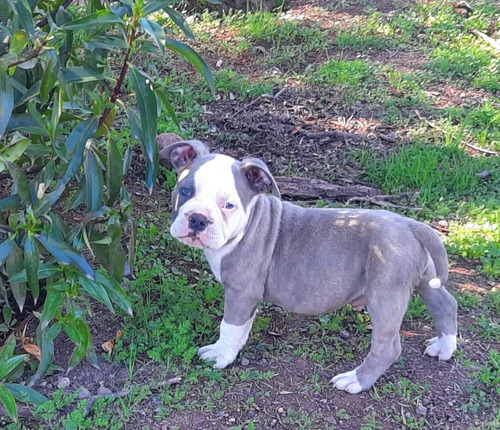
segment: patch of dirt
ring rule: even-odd
[[[362,171],[352,155],[364,145],[384,153],[390,150],[395,144],[381,139],[380,134],[387,135],[394,132],[392,128],[384,125],[376,119],[378,112],[360,102],[354,106],[344,106],[338,93],[315,90],[311,88],[286,87],[281,93],[276,90],[275,96],[261,97],[244,101],[224,99],[208,105],[205,117],[210,125],[209,132],[204,138],[216,152],[223,152],[236,158],[251,156],[261,157],[268,164],[275,175],[291,175],[306,176],[327,180],[347,176],[354,179],[362,175]],[[306,138],[302,132],[307,131],[313,132],[335,130],[372,135],[369,143],[353,139],[334,139],[327,137],[314,139]]]

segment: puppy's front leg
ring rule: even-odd
[[[225,306],[224,317],[220,326],[220,336],[216,343],[202,347],[197,351],[201,359],[206,360],[215,361],[214,367],[220,369],[225,368],[235,360],[239,352],[247,342],[254,320],[259,300],[237,293],[237,291],[226,289]]]

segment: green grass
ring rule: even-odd
[[[357,87],[363,82],[370,80],[372,76],[372,68],[369,62],[362,60],[347,61],[343,60],[339,61],[331,60],[322,65],[311,75],[310,80],[313,83],[336,86]]]

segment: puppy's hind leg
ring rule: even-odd
[[[337,375],[330,381],[339,389],[344,390],[352,394],[371,388],[381,374],[386,371],[399,356],[401,352],[400,329],[403,317],[406,311],[410,295],[410,289],[403,285],[389,288],[386,283],[382,285],[372,285],[371,294],[367,295],[367,309],[371,317],[373,328],[371,346],[371,350],[361,365],[352,371]]]
[[[456,350],[457,324],[457,303],[454,297],[442,286],[435,288],[430,287],[428,281],[423,281],[417,288],[429,310],[434,320],[438,336],[429,340],[425,353],[430,356],[437,357],[441,360],[445,361],[450,359]]]

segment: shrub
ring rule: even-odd
[[[46,298],[35,341],[41,350],[41,360],[28,386],[39,381],[51,366],[54,353],[53,339],[63,330],[76,345],[69,363],[70,370],[86,356],[94,366],[98,363],[82,302],[91,298],[106,305],[112,312],[118,307],[132,314],[129,298],[121,285],[127,260],[133,265],[133,254],[127,256],[122,246],[123,231],[131,226],[131,198],[122,183],[133,153],[130,146],[124,149],[108,130],[127,119],[133,135],[140,143],[146,166],[146,186],[152,192],[157,172],[158,154],[156,142],[158,110],[161,102],[171,117],[176,118],[167,93],[156,85],[155,67],[144,68],[152,57],[165,57],[169,51],[178,54],[197,68],[213,89],[213,78],[204,60],[188,45],[168,36],[176,26],[190,39],[194,36],[181,14],[167,6],[170,2],[156,0],[88,1],[84,7],[71,6],[72,1],[27,0],[10,0],[0,5],[0,173],[2,180],[11,178],[0,201],[0,305],[4,321],[0,326],[0,331],[9,332],[17,312]],[[70,226],[58,213],[77,209],[84,214],[80,222]],[[5,388],[1,384],[0,401],[9,403],[11,416],[17,417]],[[105,270],[97,270],[84,258],[84,254],[96,257]],[[131,93],[135,93],[139,115],[130,106]],[[8,371],[0,360],[0,375]]]

